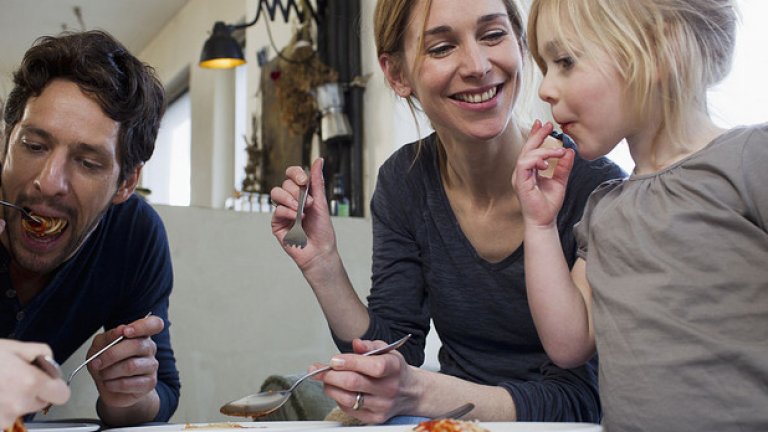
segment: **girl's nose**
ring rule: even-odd
[[[545,73],[539,87],[538,93],[541,100],[550,104],[551,105],[555,105],[558,99],[558,95],[554,81],[549,74]]]

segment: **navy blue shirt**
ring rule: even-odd
[[[415,162],[416,144],[409,144],[394,153],[380,168],[371,208],[373,227],[373,283],[368,301],[370,326],[363,338],[393,341],[408,333],[414,336],[399,350],[409,363],[416,366],[423,364],[425,341],[432,319],[442,343],[439,353],[440,372],[476,383],[504,387],[514,399],[518,421],[600,421],[601,412],[597,388],[596,360],[576,369],[564,370],[554,365],[546,355],[533,322],[527,300],[522,246],[500,262],[489,262],[479,255],[463,232],[443,188],[438,162],[436,135],[432,134],[423,141],[424,146]],[[624,176],[620,168],[604,158],[591,162],[576,157],[558,222],[561,243],[569,266],[576,261],[576,245],[572,228],[579,221],[590,192],[604,181]],[[350,352],[350,344],[334,338],[340,350]],[[569,138],[565,144],[574,147]],[[512,179],[497,179],[508,183]]]
[[[159,363],[157,390],[160,400],[160,409],[155,421],[168,421],[177,408],[180,388],[180,381],[170,340],[168,310],[173,281],[171,260],[166,232],[159,216],[149,204],[135,194],[122,204],[111,206],[97,227],[75,256],[60,266],[47,286],[24,307],[19,302],[9,276],[9,253],[0,245],[0,336],[23,341],[43,342],[51,345],[56,361],[63,363],[100,328],[110,329],[143,317],[149,312],[163,319],[166,325],[161,333],[152,337],[158,347],[156,357]]]

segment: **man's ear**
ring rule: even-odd
[[[402,62],[394,56],[387,54],[382,54],[379,58],[379,64],[390,86],[398,95],[404,98],[411,96],[413,92],[413,90],[410,86],[402,70]]]
[[[130,172],[119,186],[112,199],[112,204],[119,204],[127,200],[133,193],[137,187],[143,165],[144,164],[140,164]]]

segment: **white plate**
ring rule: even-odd
[[[25,426],[28,430],[33,431],[56,432],[89,432],[96,431],[101,427],[97,424],[85,423],[48,422],[25,422]]]
[[[106,429],[111,432],[178,432],[182,431],[195,432],[257,432],[260,430],[278,430],[283,431],[305,429],[324,429],[338,427],[341,423],[329,421],[280,421],[248,422],[235,422],[224,421],[220,422],[198,423],[162,424],[158,425],[134,427]]]
[[[477,424],[491,432],[603,432],[601,425],[588,423],[567,423],[545,422],[480,422]],[[345,427],[337,432],[412,432],[415,425],[387,425],[381,426]],[[322,432],[333,432],[335,429],[328,429]]]

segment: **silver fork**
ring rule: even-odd
[[[284,238],[283,241],[286,246],[296,247],[303,249],[307,243],[307,237],[302,227],[303,210],[310,183],[310,175],[309,171],[305,169],[305,172],[308,178],[305,186],[300,187],[297,214],[293,225]]]
[[[37,217],[31,214],[24,208],[15,204],[2,200],[0,200],[0,205],[6,206],[17,210],[21,213],[24,218],[28,220],[38,224],[43,222]]]

